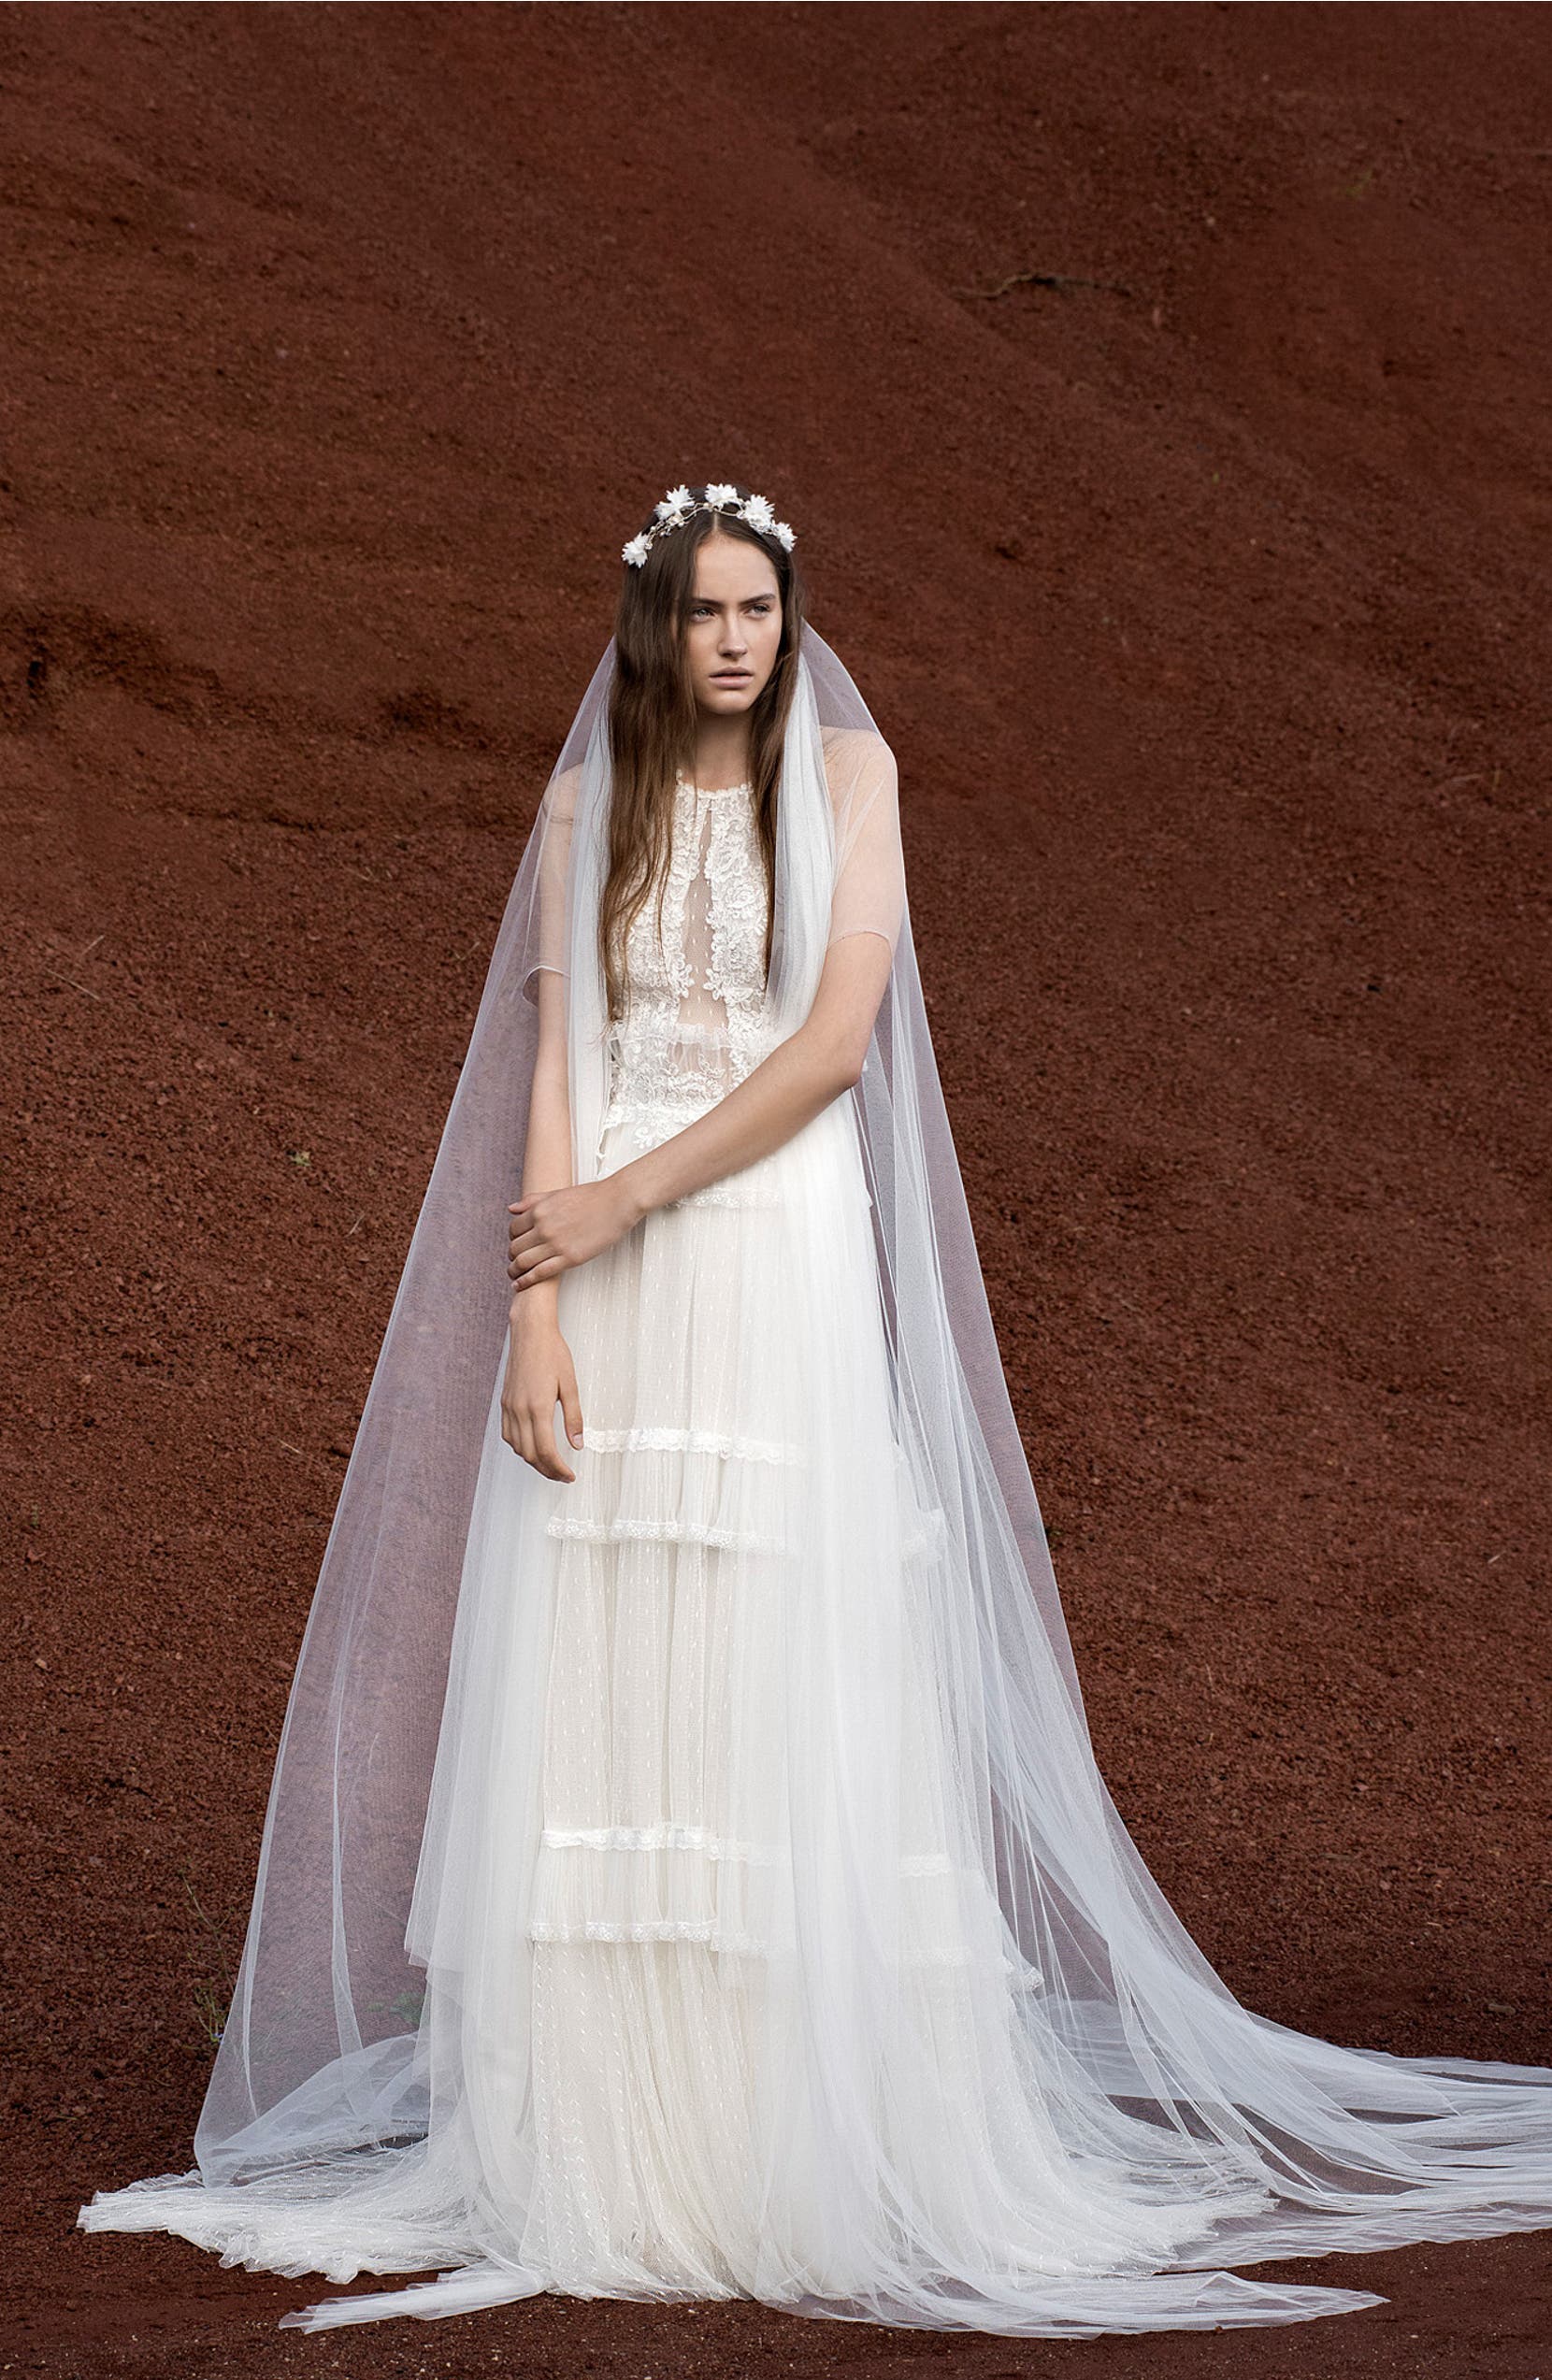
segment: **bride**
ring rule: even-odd
[[[303,2327],[461,2311],[550,2289],[578,2297],[755,2298],[796,2313],[927,2327],[1068,2335],[1296,2320],[1382,2301],[1227,2268],[1552,2223],[1552,2071],[1338,2048],[1246,2013],[1182,1931],[1121,1826],[1094,1764],[1037,1503],[1001,1370],[927,1025],[905,896],[895,759],[839,658],[807,624],[793,533],[761,495],[726,483],[672,489],[625,548],[616,628],[556,761],[529,836],[341,1493],[284,1720],[242,1965],[195,2137],[195,2167],[93,2196],[84,2229],[172,2231],[257,2270],[437,2276],[288,2315]]]

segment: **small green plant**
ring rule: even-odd
[[[200,1977],[193,1986],[193,2004],[201,2032],[214,2045],[219,2045],[230,2013],[231,1978],[235,1965],[224,1930],[208,1913],[195,1891],[186,1866],[179,1871],[183,1889],[205,1937],[208,1949],[215,1954],[221,1971],[221,1980]]]
[[[386,2013],[397,2016],[407,2031],[418,2028],[425,1999],[424,1989],[407,1986],[389,2003],[374,2003],[374,2013]]]
[[[201,2029],[213,2047],[219,2047],[229,2014],[229,2001],[206,1982],[195,1984],[193,1996],[194,2009]]]

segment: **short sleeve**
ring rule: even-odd
[[[828,942],[860,932],[875,932],[896,947],[905,911],[905,882],[898,804],[898,767],[891,748],[872,730],[833,730],[826,737],[826,764],[834,815],[837,860]]]
[[[572,831],[581,771],[575,768],[550,781],[532,830],[539,839],[536,871],[535,917],[532,942],[534,953],[524,980],[524,995],[530,1001],[538,1000],[537,973],[545,969],[564,976],[568,971],[567,930],[568,876]]]

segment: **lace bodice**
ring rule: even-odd
[[[654,1146],[743,1080],[777,1043],[766,1003],[764,970],[767,894],[751,784],[700,788],[679,771],[676,781],[669,859],[661,907],[661,939],[656,897],[650,894],[632,923],[626,945],[627,1010],[611,1031],[611,1092],[601,1129],[627,1124],[637,1147]]]

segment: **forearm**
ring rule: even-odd
[[[785,1143],[858,1078],[847,1050],[808,1025],[785,1040],[705,1114],[661,1144],[619,1168],[619,1179],[640,1215],[741,1169]]]
[[[542,1062],[535,1070],[531,1097],[521,1183],[523,1195],[544,1189],[571,1185],[573,1179],[569,1099],[564,1067]]]
[[[568,1094],[563,1053],[559,1063],[542,1056],[534,1073],[522,1176],[522,1195],[571,1185],[574,1173]],[[521,1308],[530,1324],[555,1319],[558,1282],[553,1279],[533,1284],[521,1303]],[[514,1318],[520,1309],[519,1294],[513,1289],[510,1309]]]

